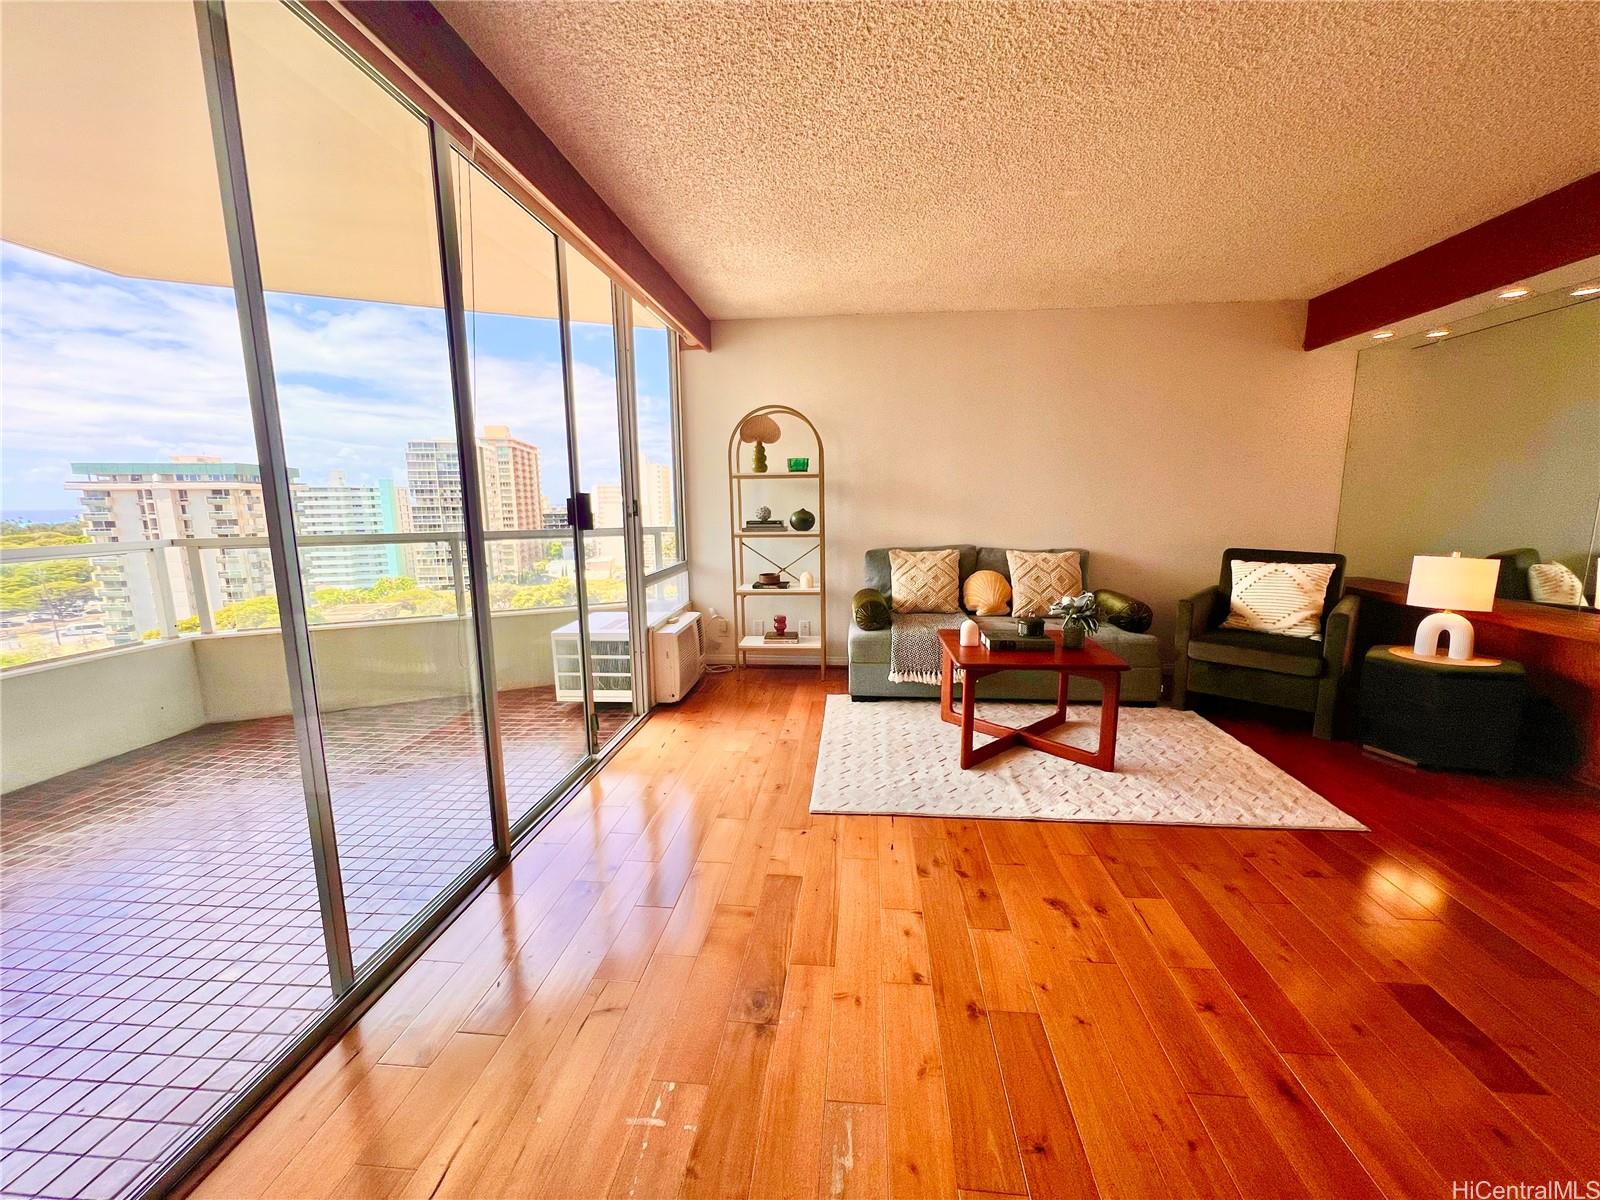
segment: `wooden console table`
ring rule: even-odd
[[[1570,723],[1571,745],[1568,754],[1557,749],[1547,765],[1600,788],[1600,612],[1497,599],[1493,612],[1470,614],[1480,654],[1519,660],[1527,670],[1530,693],[1556,707]],[[1346,581],[1346,590],[1363,598],[1362,616],[1357,624],[1356,662],[1374,645],[1411,643],[1418,623],[1428,610],[1409,608],[1405,603],[1407,584],[1389,580],[1354,576]]]

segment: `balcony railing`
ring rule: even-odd
[[[32,611],[9,610],[4,617],[5,668],[18,668],[146,641],[160,641],[219,632],[216,608],[274,594],[265,536],[227,536],[106,543],[92,542],[43,547],[0,548],[0,571],[31,565],[84,561],[94,564],[94,599]],[[464,535],[458,531],[398,533],[299,535],[296,542],[304,552],[327,548],[432,549],[431,561],[379,576],[367,561],[355,564],[355,575],[374,575],[366,584],[318,582],[318,574],[339,572],[315,554],[303,556],[302,565],[310,589],[361,590],[384,578],[429,575],[434,587],[417,578],[418,590],[450,598],[448,604],[423,614],[353,615],[346,620],[399,619],[420,616],[464,616],[469,612]],[[571,529],[488,531],[491,587],[535,587],[571,579],[570,557],[549,560],[566,564],[566,569],[528,581],[526,572],[513,570],[497,579],[496,568],[505,559],[494,550],[502,545],[574,544]],[[670,526],[650,526],[643,528],[647,585],[686,569],[679,554],[677,529]],[[46,652],[20,659],[19,627],[38,640],[55,642]],[[571,608],[571,603],[509,602],[503,594],[494,611]],[[121,628],[102,631],[97,644],[84,645],[96,617],[117,616]],[[587,531],[591,546],[622,538],[624,530],[613,527]],[[262,555],[259,569],[245,569],[221,556],[245,552]],[[221,558],[207,575],[206,554]],[[338,623],[339,619],[312,614],[315,622]],[[615,561],[613,578],[620,579],[621,562]],[[142,612],[142,622],[132,621],[134,611]]]

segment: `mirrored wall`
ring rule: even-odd
[[[456,144],[295,5],[153,2],[0,6],[7,53],[0,135],[0,332],[7,364],[0,399],[0,692],[5,830],[0,963],[0,1182],[6,1195],[119,1197],[161,1188],[429,933],[648,708],[646,627],[685,602],[673,334],[535,216],[481,151]]]
[[[1489,302],[1489,307],[1406,336],[1383,338],[1359,355],[1338,525],[1337,549],[1347,557],[1350,575],[1406,581],[1414,555],[1452,553],[1501,559],[1498,599],[1582,608],[1594,607],[1600,512],[1600,284],[1566,286]]]

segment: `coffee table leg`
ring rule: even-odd
[[[1113,771],[1115,767],[1115,755],[1120,699],[1120,672],[1108,672],[1101,680],[1102,696],[1100,720],[1099,741],[1095,765],[1106,771]]]
[[[973,677],[973,673],[969,670],[965,674],[963,679],[962,728],[960,754],[960,766],[964,769],[971,767],[974,754],[973,746],[974,732],[976,681]]]
[[[948,721],[953,710],[953,681],[954,667],[953,658],[941,641],[940,700],[940,719]]]

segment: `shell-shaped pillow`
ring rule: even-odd
[[[966,579],[963,590],[963,603],[965,608],[977,615],[1002,615],[1008,613],[1012,592],[1011,586],[1002,574],[991,570],[976,571]]]

